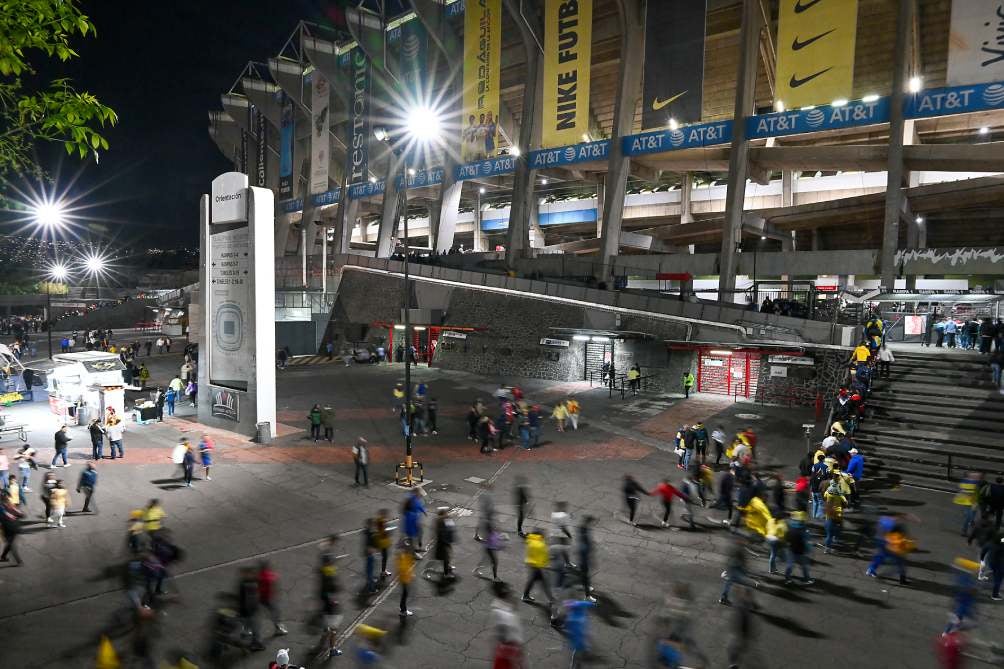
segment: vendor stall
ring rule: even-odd
[[[92,417],[103,417],[110,407],[120,416],[124,411],[124,385],[122,371],[126,368],[117,355],[98,351],[85,351],[53,355],[53,368],[47,375],[47,384],[50,406],[55,414],[61,418],[65,424],[85,424]]]

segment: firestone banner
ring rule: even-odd
[[[463,117],[461,135],[461,157],[463,162],[478,161],[495,155],[500,103],[501,13],[501,0],[467,0],[464,19]]]
[[[328,191],[329,167],[330,88],[329,81],[316,69],[312,74],[311,117],[311,174],[310,193],[322,193]]]
[[[947,76],[948,86],[1004,81],[1004,3],[987,0],[953,0],[952,7]]]
[[[592,8],[592,0],[547,0],[545,9],[544,74],[542,147],[563,146],[578,143],[589,128]]]
[[[780,0],[776,77],[776,99],[788,109],[830,102],[851,97],[854,65],[858,0]]]
[[[365,53],[357,47],[349,53],[348,66],[351,85],[350,116],[350,142],[348,156],[348,183],[355,183],[368,180],[368,152],[370,133],[370,122],[371,64]]]

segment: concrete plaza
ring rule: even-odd
[[[573,393],[584,406],[579,431],[558,433],[548,424],[541,448],[530,452],[507,449],[486,457],[466,438],[465,410],[476,396],[490,404],[499,380],[425,368],[416,368],[413,378],[426,381],[440,405],[439,436],[417,438],[416,452],[432,482],[426,487],[428,508],[450,507],[459,528],[454,555],[459,580],[446,592],[419,577],[409,598],[414,617],[399,623],[396,582],[391,579],[374,599],[356,597],[364,582],[361,527],[379,508],[388,508],[396,518],[404,493],[388,484],[403,450],[400,426],[392,407],[391,388],[404,375],[400,365],[352,367],[325,364],[282,370],[278,382],[280,438],[264,447],[220,434],[211,482],[198,479],[190,490],[179,485],[169,454],[180,432],[201,433],[187,406],[161,424],[132,427],[125,435],[126,459],[101,462],[96,514],[70,514],[62,531],[44,527],[37,492],[30,495],[26,528],[19,542],[25,566],[0,565],[0,667],[94,667],[100,633],[109,633],[125,666],[131,666],[133,636],[123,614],[128,606],[121,580],[128,512],[159,496],[174,537],[186,554],[174,570],[173,595],[153,625],[154,656],[160,661],[183,649],[204,668],[213,610],[233,604],[239,568],[268,558],[280,576],[280,607],[290,635],[275,638],[263,616],[266,652],[234,658],[231,667],[265,667],[278,648],[290,648],[295,663],[314,667],[319,603],[316,571],[320,541],[331,532],[342,533],[339,568],[345,627],[363,623],[390,630],[385,665],[391,667],[490,667],[495,635],[490,625],[491,583],[471,573],[484,554],[473,538],[480,495],[493,495],[500,522],[512,538],[500,557],[500,576],[521,592],[525,576],[522,541],[516,536],[512,490],[517,476],[527,477],[534,500],[527,527],[547,527],[552,503],[567,500],[576,522],[589,513],[597,518],[594,584],[599,602],[591,617],[592,652],[585,667],[643,667],[666,594],[675,581],[691,584],[695,637],[713,667],[724,667],[733,611],[716,603],[730,535],[721,528],[719,511],[698,511],[699,530],[685,530],[677,508],[671,529],[658,527],[654,498],[644,500],[640,527],[624,523],[620,489],[621,475],[631,473],[651,488],[665,475],[677,483],[681,477],[668,441],[679,425],[699,419],[732,432],[750,423],[758,431],[768,459],[790,476],[805,444],[800,425],[814,418],[803,410],[745,404],[711,396],[647,396],[623,400],[587,386],[505,378],[524,387],[530,399],[546,405]],[[754,619],[756,641],[744,667],[853,666],[868,667],[936,667],[933,645],[947,618],[953,579],[951,558],[974,553],[958,535],[960,513],[945,493],[909,488],[870,491],[865,503],[912,513],[920,550],[910,559],[911,586],[864,577],[867,556],[813,554],[814,587],[783,586],[780,577],[766,575],[766,557],[751,557],[751,566],[763,585],[755,595],[760,608]],[[565,638],[549,625],[546,607],[520,603],[529,667],[567,667],[569,655]],[[333,445],[306,439],[306,414],[314,402],[333,405],[339,418]],[[370,439],[372,460],[370,488],[353,488],[350,446],[359,434]],[[82,428],[75,428],[71,468],[54,470],[71,483],[72,510],[82,501],[72,491],[90,449]],[[976,636],[991,639],[1002,618],[987,591],[980,592]],[[181,361],[177,354],[151,358],[154,381],[165,383]],[[45,463],[51,455],[50,425],[35,426],[32,441]],[[348,655],[330,664],[353,664],[354,635],[342,643]]]

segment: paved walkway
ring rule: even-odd
[[[277,381],[283,419],[300,431],[306,411],[316,400],[333,404],[340,418],[333,445],[311,443],[298,431],[263,447],[239,438],[222,439],[211,481],[198,479],[192,489],[181,487],[167,455],[180,430],[199,431],[185,416],[129,431],[126,461],[102,462],[97,514],[71,514],[63,531],[41,526],[37,494],[29,498],[29,524],[21,540],[25,567],[0,566],[0,667],[93,668],[99,632],[109,632],[123,658],[133,652],[129,625],[116,621],[126,607],[121,582],[127,512],[152,496],[163,499],[169,528],[186,552],[171,586],[177,593],[154,623],[153,651],[159,660],[180,649],[197,655],[205,651],[210,611],[233,604],[238,568],[267,558],[280,573],[279,602],[291,635],[275,638],[262,620],[268,653],[234,660],[226,666],[263,668],[279,648],[290,648],[295,662],[312,666],[317,636],[317,543],[334,530],[343,533],[339,567],[346,627],[362,622],[390,630],[387,667],[490,667],[493,634],[490,624],[490,584],[472,573],[484,554],[472,538],[482,497],[492,495],[500,523],[512,538],[500,557],[500,576],[520,590],[525,575],[510,494],[517,477],[526,477],[534,499],[526,526],[548,528],[553,502],[567,500],[574,519],[596,516],[594,581],[599,601],[591,616],[592,654],[585,667],[643,667],[664,610],[663,597],[676,581],[691,585],[694,635],[715,668],[725,666],[725,649],[731,634],[731,611],[715,603],[729,538],[716,511],[697,510],[699,530],[691,532],[677,516],[667,531],[654,522],[657,505],[646,498],[637,528],[622,521],[619,478],[630,471],[649,487],[666,474],[676,480],[675,456],[660,447],[668,431],[697,418],[734,430],[753,424],[765,449],[780,463],[792,463],[805,446],[800,424],[813,421],[804,411],[745,404],[724,404],[717,398],[644,397],[623,401],[541,382],[523,383],[532,398],[559,397],[573,391],[583,404],[584,423],[578,432],[545,433],[545,446],[529,453],[507,449],[487,458],[465,439],[464,409],[477,394],[489,395],[495,381],[419,368],[442,407],[440,436],[418,439],[416,451],[432,481],[426,488],[428,508],[450,507],[459,529],[454,561],[461,579],[447,591],[422,578],[413,586],[409,607],[417,614],[402,625],[396,614],[398,590],[390,579],[375,600],[353,595],[363,582],[360,532],[365,519],[382,506],[396,516],[402,493],[386,484],[401,453],[400,429],[388,399],[401,369],[329,366],[288,370]],[[868,504],[914,513],[921,551],[911,560],[912,587],[865,578],[862,556],[814,554],[815,587],[791,589],[766,573],[765,557],[751,557],[751,569],[764,584],[756,594],[762,610],[754,618],[756,641],[744,667],[886,667],[933,667],[932,642],[945,623],[952,583],[951,558],[972,552],[958,537],[958,513],[949,496],[909,488],[872,491]],[[549,625],[544,607],[519,604],[531,667],[568,666],[566,639]],[[354,488],[348,446],[362,433],[374,444],[371,487]],[[981,591],[978,635],[991,636],[1001,623],[1001,612]],[[165,359],[154,375],[171,373],[174,363]],[[80,467],[55,470],[74,481]],[[438,568],[430,555],[418,571]],[[856,537],[849,518],[845,542]]]

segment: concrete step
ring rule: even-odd
[[[914,463],[898,462],[890,462],[867,473],[869,478],[888,484],[898,484],[913,485],[952,493],[958,489],[955,479],[946,479],[944,468],[931,467]]]
[[[941,430],[917,429],[886,421],[870,420],[864,423],[859,433],[870,435],[880,435],[884,438],[903,438],[920,443],[928,442],[938,444],[956,444],[987,449],[992,452],[1004,452],[1001,448],[999,439],[996,432],[988,432],[963,429]]]
[[[979,404],[974,405],[961,404],[952,399],[939,402],[923,402],[910,399],[880,399],[872,397],[866,405],[872,416],[880,419],[896,417],[900,415],[921,414],[949,418],[963,417],[981,421],[998,422],[1002,431],[1004,431],[1004,413],[992,407],[980,408]]]
[[[920,352],[893,350],[896,360],[926,362],[931,364],[954,363],[971,363],[987,359],[977,352],[945,349],[939,349],[935,347],[930,347]]]
[[[872,396],[890,391],[914,395],[931,396],[945,398],[950,395],[958,398],[981,399],[992,401],[1004,402],[1004,398],[999,391],[991,387],[983,388],[974,388],[963,386],[953,386],[949,384],[935,384],[927,382],[906,381],[892,382],[881,380],[876,381]]]
[[[926,426],[939,430],[947,430],[953,433],[958,429],[976,432],[984,432],[991,433],[987,437],[992,438],[997,437],[1004,429],[1004,423],[999,419],[984,420],[971,417],[968,412],[961,410],[953,414],[944,415],[926,411],[922,412],[907,412],[899,410],[880,416],[874,414],[868,418],[868,422],[878,421],[893,424],[900,427],[922,428]]]
[[[872,393],[868,403],[879,402],[905,402],[917,405],[928,406],[941,406],[946,404],[946,393],[928,393],[906,392],[890,386],[883,388],[875,388]],[[953,393],[950,405],[966,409],[977,409],[999,411],[1004,410],[1004,395],[989,389],[989,391],[976,397]]]
[[[994,448],[982,448],[975,446],[955,443],[925,442],[885,435],[859,433],[854,440],[868,461],[871,454],[880,457],[887,455],[901,459],[912,457],[933,462],[946,463],[949,455],[961,462],[977,461],[998,466],[1004,466],[1004,452]]]
[[[935,385],[943,384],[955,387],[960,386],[978,388],[990,388],[992,381],[991,370],[988,368],[975,372],[951,370],[898,370],[894,367],[888,378],[880,379],[894,385],[900,383],[917,383]]]

